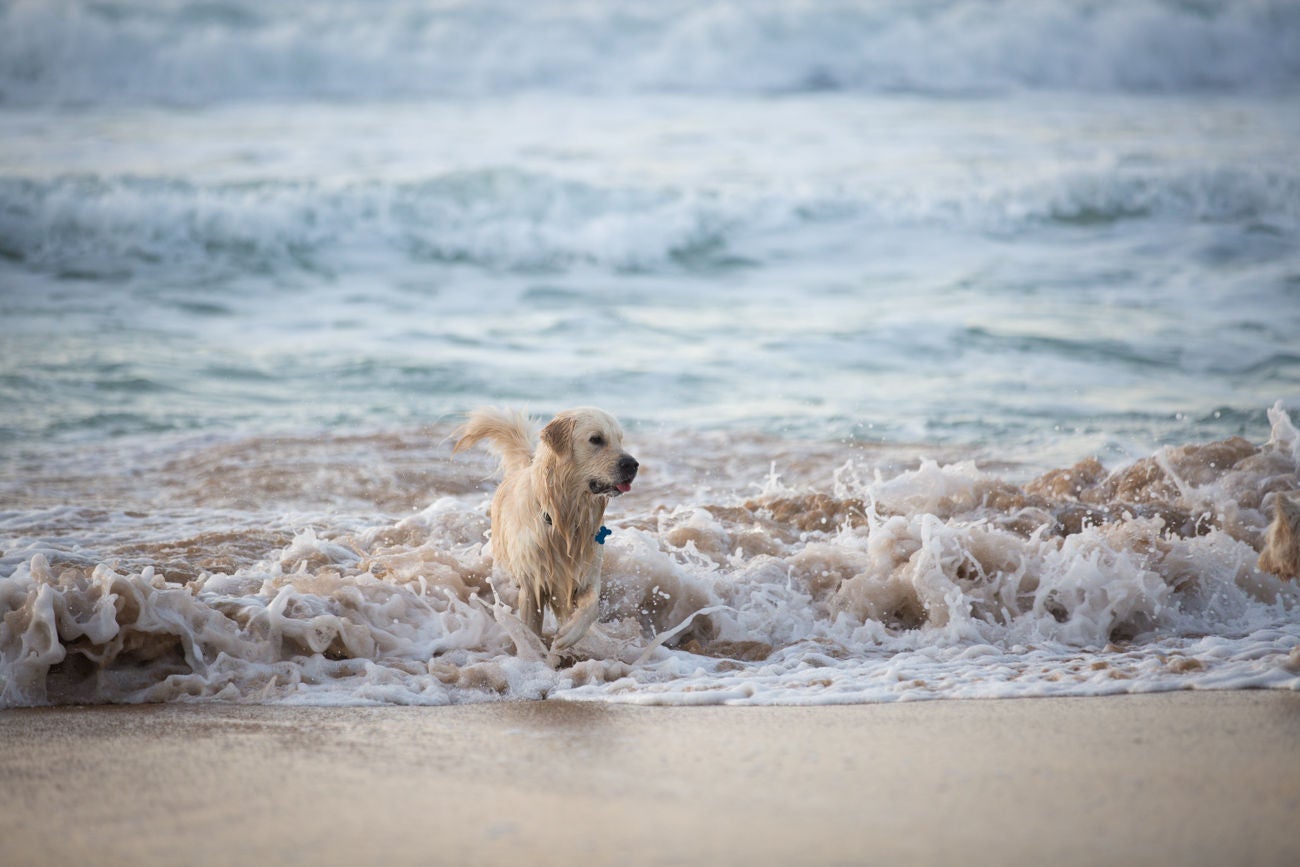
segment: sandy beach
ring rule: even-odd
[[[658,864],[1295,864],[1300,851],[1300,694],[1240,691],[1099,698],[928,702],[809,708],[664,708],[557,702],[507,703],[435,708],[300,708],[209,704],[25,709],[0,712],[0,825],[6,864]]]

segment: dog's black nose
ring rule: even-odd
[[[636,475],[639,465],[638,461],[629,455],[624,455],[619,459],[618,466],[618,470],[626,479],[630,479]]]

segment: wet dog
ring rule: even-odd
[[[638,461],[623,449],[623,429],[609,413],[586,406],[561,412],[541,430],[540,441],[533,447],[533,427],[522,413],[486,408],[475,410],[457,433],[453,454],[483,441],[500,459],[503,479],[491,503],[492,551],[494,560],[519,586],[519,617],[536,634],[541,637],[545,609],[552,609],[558,625],[551,647],[552,652],[565,650],[578,642],[598,617],[604,536],[609,532],[601,524],[609,499],[627,492],[638,471]]]

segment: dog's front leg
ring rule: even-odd
[[[568,649],[579,642],[599,616],[599,600],[602,578],[602,553],[598,550],[582,588],[574,599],[574,605],[565,621],[559,625],[551,649],[552,654]]]
[[[518,603],[520,620],[537,636],[541,638],[543,622],[543,610],[537,589],[525,580],[518,583],[519,591]]]

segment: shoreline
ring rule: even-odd
[[[841,864],[1098,864],[1291,864],[1300,860],[1300,693],[1230,690],[1108,697],[930,701],[824,707],[655,707],[554,701],[493,703],[442,707],[300,707],[205,704],[64,707],[0,710],[0,832],[9,864],[242,864],[246,863],[383,864]]]

